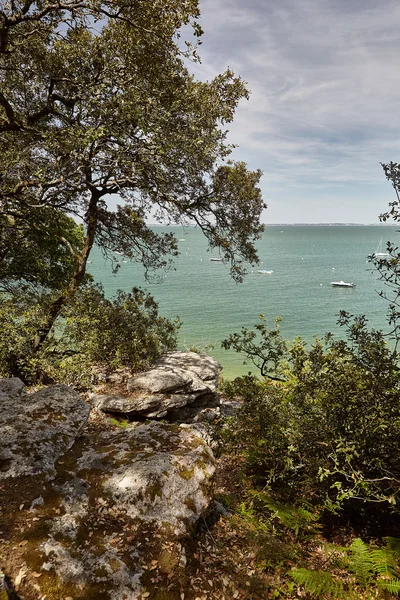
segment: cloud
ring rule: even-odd
[[[349,203],[353,198],[352,215],[365,199],[366,187],[372,186],[378,194],[391,195],[390,187],[385,181],[379,162],[400,159],[400,4],[392,0],[384,0],[379,4],[370,0],[282,0],[278,3],[260,0],[200,0],[204,38],[201,49],[202,65],[193,67],[197,76],[208,79],[229,66],[246,80],[251,91],[250,102],[241,102],[235,121],[230,127],[229,141],[240,144],[233,157],[248,161],[250,167],[264,169],[263,188],[268,203],[274,207],[267,195],[272,189],[278,195],[280,203],[291,202],[293,189],[304,189],[302,213],[311,219],[315,212],[315,205],[308,211],[306,189],[310,195],[323,188],[326,198],[348,194]],[[366,220],[375,220],[382,207],[376,210],[371,201]],[[340,220],[345,221],[349,205],[348,201],[341,208]],[[317,221],[324,215],[324,201],[322,197]]]

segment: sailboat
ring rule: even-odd
[[[376,251],[375,250],[374,257],[377,258],[383,258],[389,255],[387,254],[389,253],[382,251],[382,238],[381,238]]]

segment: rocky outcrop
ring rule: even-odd
[[[28,395],[22,382],[16,378],[0,380],[0,479],[41,473],[47,476],[54,474],[54,467],[57,460],[72,444],[87,420],[89,413],[89,407],[74,390],[64,385],[56,385]]]
[[[91,478],[100,476],[96,491],[101,493],[102,497],[107,497],[112,505],[132,519],[144,522],[166,523],[172,527],[177,534],[186,533],[206,508],[209,500],[204,493],[203,485],[207,484],[213,472],[214,459],[211,451],[193,431],[169,424],[151,423],[126,430],[100,433],[76,462],[76,474],[89,484]]]
[[[20,596],[27,599],[95,598],[99,600],[134,600],[156,596],[154,589],[169,586],[172,576],[185,569],[185,540],[210,502],[210,482],[215,466],[211,450],[192,427],[159,422],[133,424],[124,429],[116,427],[100,430],[87,421],[89,406],[70,388],[58,384],[29,395],[20,380],[0,380],[1,425],[0,518],[0,556],[4,572],[17,589]],[[193,384],[185,379],[184,388]]]
[[[96,408],[104,412],[128,415],[131,419],[140,418],[166,419],[174,421],[188,422],[195,421],[204,409],[217,406],[219,402],[219,398],[216,392],[219,374],[222,367],[217,361],[206,355],[202,355],[192,352],[176,352],[165,356],[157,362],[151,370],[128,379],[124,382],[125,388],[121,390],[121,380],[116,387],[110,380],[91,398]],[[203,420],[201,415],[197,420]]]

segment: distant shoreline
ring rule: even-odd
[[[345,222],[325,223],[321,222],[321,223],[300,223],[262,223],[267,227],[291,227],[298,226],[333,227],[338,226],[361,227],[369,227],[373,226],[376,227],[378,226],[387,227],[400,226],[397,224],[392,222],[382,223],[349,223]],[[182,225],[169,225],[158,223],[147,223],[148,226],[153,227],[166,227],[173,228],[182,227]],[[183,227],[184,229],[189,228],[198,228],[198,226],[194,224],[185,224]]]
[[[337,226],[347,226],[352,227],[357,226],[362,227],[375,226],[373,227],[380,226],[384,227],[391,226],[398,226],[394,223],[367,223],[369,224],[361,223],[346,223],[336,222],[334,223],[264,223],[264,225],[269,227],[296,226],[324,226],[328,227]]]

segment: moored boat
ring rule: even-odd
[[[333,287],[342,287],[351,288],[355,287],[355,283],[345,282],[342,280],[340,281],[332,282],[329,284]]]

